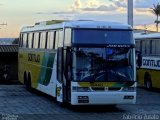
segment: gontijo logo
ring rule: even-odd
[[[143,57],[142,60],[142,68],[144,68],[153,69],[160,70],[160,58],[147,57]]]
[[[28,61],[39,63],[40,61],[40,56],[41,55],[37,54],[28,53]]]

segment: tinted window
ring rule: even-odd
[[[140,40],[137,40],[136,43],[136,50],[138,51],[142,50],[140,48]]]
[[[59,48],[58,47],[59,37],[59,31],[56,31],[56,35],[55,42],[55,49]]]
[[[38,48],[39,37],[39,33],[37,32],[38,33],[34,33],[34,46],[32,47],[37,48]]]
[[[23,36],[23,48],[26,48],[27,42],[27,33],[24,33]]]
[[[63,43],[63,31],[61,29],[59,32],[59,38],[58,47],[62,45]]]
[[[155,40],[156,42],[156,54],[159,55],[160,55],[160,40]]]
[[[146,53],[146,49],[145,42],[143,39],[142,44],[142,54],[145,54]]]
[[[154,56],[156,53],[156,48],[155,50],[156,42],[157,41],[153,40],[151,42],[152,52],[151,52]]]
[[[46,44],[46,32],[42,32],[40,38],[40,48],[43,49],[45,48]]]
[[[19,47],[22,47],[23,43],[23,34],[20,34]]]
[[[66,46],[71,45],[71,30],[72,29],[69,28],[65,29],[65,36],[64,43]]]
[[[32,48],[33,35],[33,33],[29,33],[28,38],[28,48]]]
[[[47,49],[53,49],[54,39],[54,33],[56,32],[52,31],[50,32],[48,32],[47,47]]]
[[[61,30],[57,31],[56,30],[56,34],[55,45],[55,49],[56,49],[62,44],[63,40],[63,31]]]
[[[150,40],[146,40],[145,43],[145,50],[147,55],[151,54],[150,53]]]

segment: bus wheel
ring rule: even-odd
[[[31,92],[32,89],[31,84],[31,77],[29,72],[28,77],[28,79],[27,79],[25,84],[26,88],[26,90]]]
[[[152,87],[152,82],[151,77],[149,73],[145,73],[144,80],[145,86],[149,91]]]
[[[25,71],[24,74],[23,79],[24,85],[26,88],[27,76],[27,75]]]

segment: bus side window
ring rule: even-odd
[[[145,47],[146,55],[148,55],[150,54],[150,40],[146,40],[145,42],[146,48]]]
[[[47,47],[47,49],[53,49],[54,48],[54,44],[53,46],[55,40],[54,39],[54,31],[50,31],[52,32],[48,32]]]
[[[46,32],[45,43],[45,49],[47,49],[48,37],[48,32]]]
[[[58,47],[59,37],[59,31],[56,31],[55,42],[55,49],[59,48]]]
[[[140,40],[136,40],[136,50],[139,51],[140,51]]]
[[[41,49],[45,49],[46,45],[46,32],[41,32],[40,41],[40,47]]]
[[[142,41],[142,55],[145,55],[146,51],[145,41],[143,39]]]
[[[56,31],[54,31],[53,36],[53,49],[55,49],[56,36]]]
[[[23,38],[23,45],[22,43],[24,49],[25,47],[26,49],[27,39],[27,33],[24,33]]]
[[[37,32],[35,33],[34,34],[34,43],[33,48],[37,49],[38,47],[39,37],[39,33]]]
[[[62,46],[63,42],[63,31],[62,30],[58,30],[57,32],[56,30],[56,34],[55,38],[56,36],[55,41],[55,49],[57,49],[57,48]]]
[[[27,49],[28,47],[28,45],[29,33],[27,35],[26,47]]]
[[[156,40],[152,40],[152,46],[151,44],[152,50],[152,55],[156,55]]]
[[[150,51],[150,56],[152,53],[152,40],[150,40],[150,47],[149,45]]]
[[[23,39],[23,34],[20,34],[19,47],[22,47]]]
[[[71,44],[71,28],[66,28],[65,31],[65,37],[64,42],[65,46],[70,46]]]
[[[22,36],[21,40],[22,38],[21,43],[21,47],[23,47],[23,43],[24,39],[23,41],[24,34],[22,34]]]
[[[21,42],[21,37],[19,38],[18,47],[22,47],[20,46]]]
[[[59,32],[59,38],[58,47],[62,47],[63,45],[63,31],[61,29]]]
[[[29,33],[28,40],[28,48],[32,48],[33,35],[33,33]]]
[[[160,44],[160,40],[156,40],[156,48],[155,46],[156,50],[156,55],[160,55],[160,48],[159,50]]]
[[[40,44],[41,32],[39,32],[38,37],[39,35],[38,42],[38,48],[40,48]]]

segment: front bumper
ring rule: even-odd
[[[105,105],[122,104],[135,104],[136,102],[136,92],[72,92],[71,97],[71,105]]]

